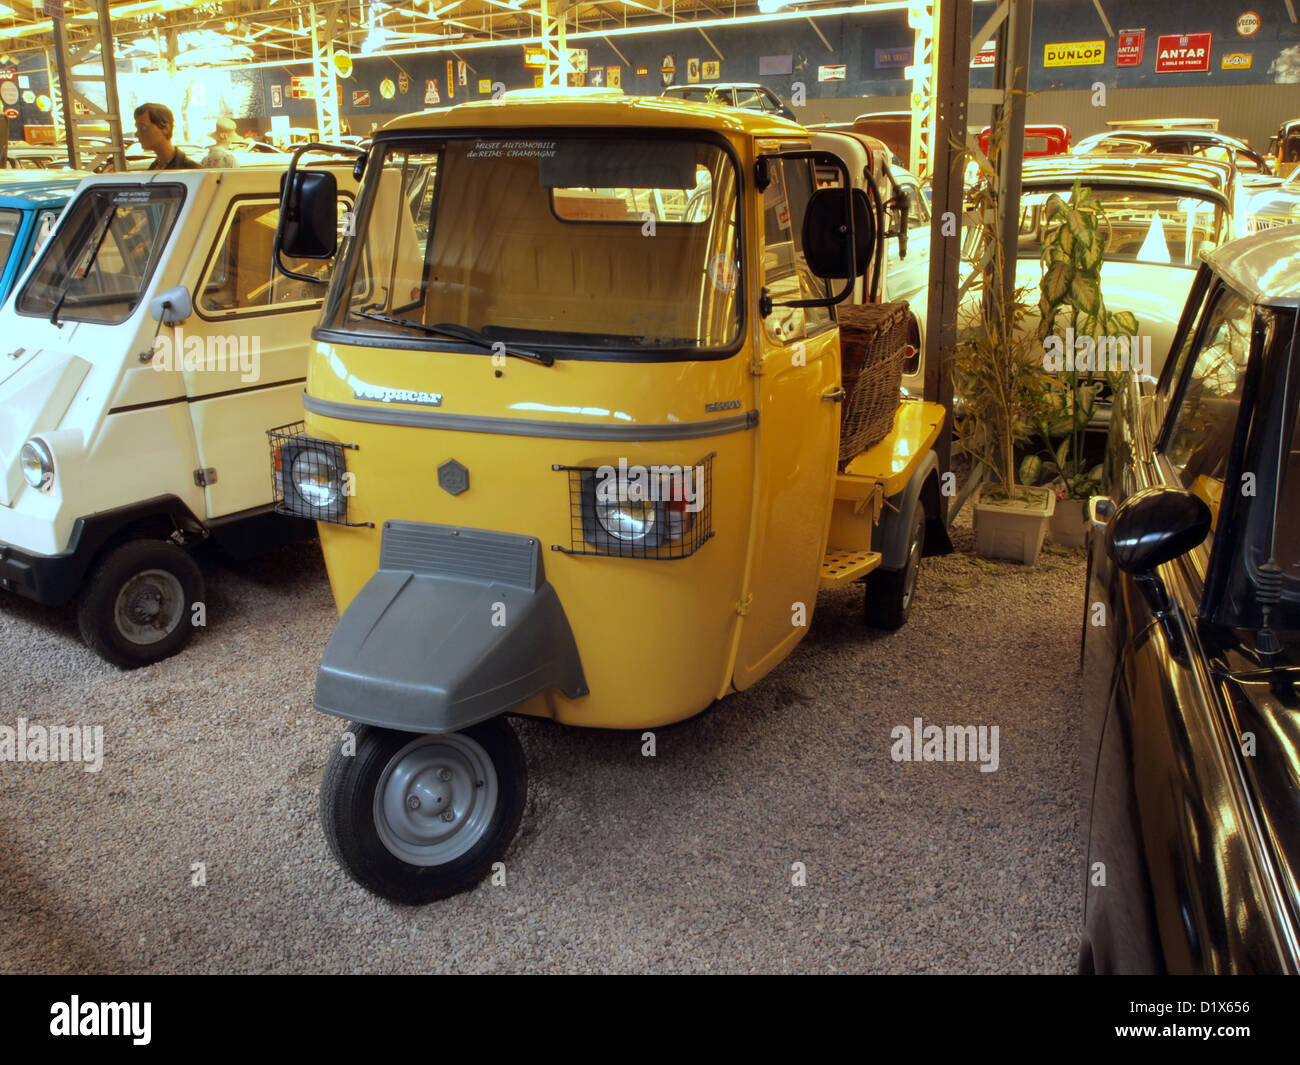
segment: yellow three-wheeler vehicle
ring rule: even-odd
[[[395,120],[356,163],[362,180],[351,232],[342,242],[311,355],[303,426],[272,433],[275,473],[288,512],[316,518],[340,619],[318,672],[315,707],[356,723],[333,754],[322,784],[322,819],[333,853],[359,883],[390,900],[420,904],[472,888],[503,855],[522,817],[527,770],[507,712],[592,728],[646,729],[686,719],[770,673],[805,635],[819,587],[867,578],[867,621],[895,628],[907,618],[927,527],[938,515],[938,468],[931,447],[945,419],[938,405],[904,401],[885,440],[844,464],[839,461],[841,373],[836,310],[877,249],[880,206],[842,166],[840,188],[816,188],[817,169],[835,161],[812,151],[808,131],[773,116],[668,100],[599,93],[528,92]],[[335,193],[331,174],[289,169],[276,257],[335,255]]]

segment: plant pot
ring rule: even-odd
[[[1067,498],[1056,502],[1055,510],[1050,519],[1048,535],[1052,543],[1061,547],[1083,547],[1086,542],[1086,500]]]
[[[990,500],[985,498],[991,486],[984,484],[978,489],[973,510],[973,521],[977,552],[981,557],[1008,559],[1031,566],[1036,563],[1057,501],[1054,493],[1048,489],[1020,488],[1017,500]]]

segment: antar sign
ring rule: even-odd
[[[1158,38],[1156,72],[1204,72],[1209,70],[1210,55],[1212,42],[1212,32],[1182,35],[1163,35]]]
[[[1118,32],[1118,36],[1116,52],[1116,65],[1120,67],[1132,67],[1141,66],[1144,58],[1145,34],[1145,29],[1137,30],[1122,30]]]

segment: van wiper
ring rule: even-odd
[[[490,351],[502,350],[505,354],[548,367],[554,365],[554,359],[551,355],[540,354],[506,345],[468,327],[447,323],[431,325],[409,319],[363,310],[354,310],[353,315],[389,324],[417,329],[425,334],[466,341]]]
[[[117,213],[117,207],[113,207],[105,216],[99,227],[98,232],[93,235],[91,242],[93,246],[84,263],[70,271],[53,306],[50,318],[52,324],[59,325],[58,316],[74,280],[80,279],[84,280],[88,275],[96,260],[108,232],[109,228]]]

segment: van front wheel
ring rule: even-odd
[[[122,668],[133,668],[159,661],[180,651],[193,635],[192,606],[203,599],[203,580],[199,568],[186,550],[170,542],[158,540],[134,540],[112,549],[97,565],[79,598],[77,613],[79,626],[84,642],[102,658]]]
[[[320,793],[322,826],[333,855],[356,882],[382,898],[409,905],[421,905],[472,889],[504,855],[521,821],[528,786],[523,750],[509,722],[497,717],[457,733],[420,735],[355,724],[341,739],[325,768]]]

